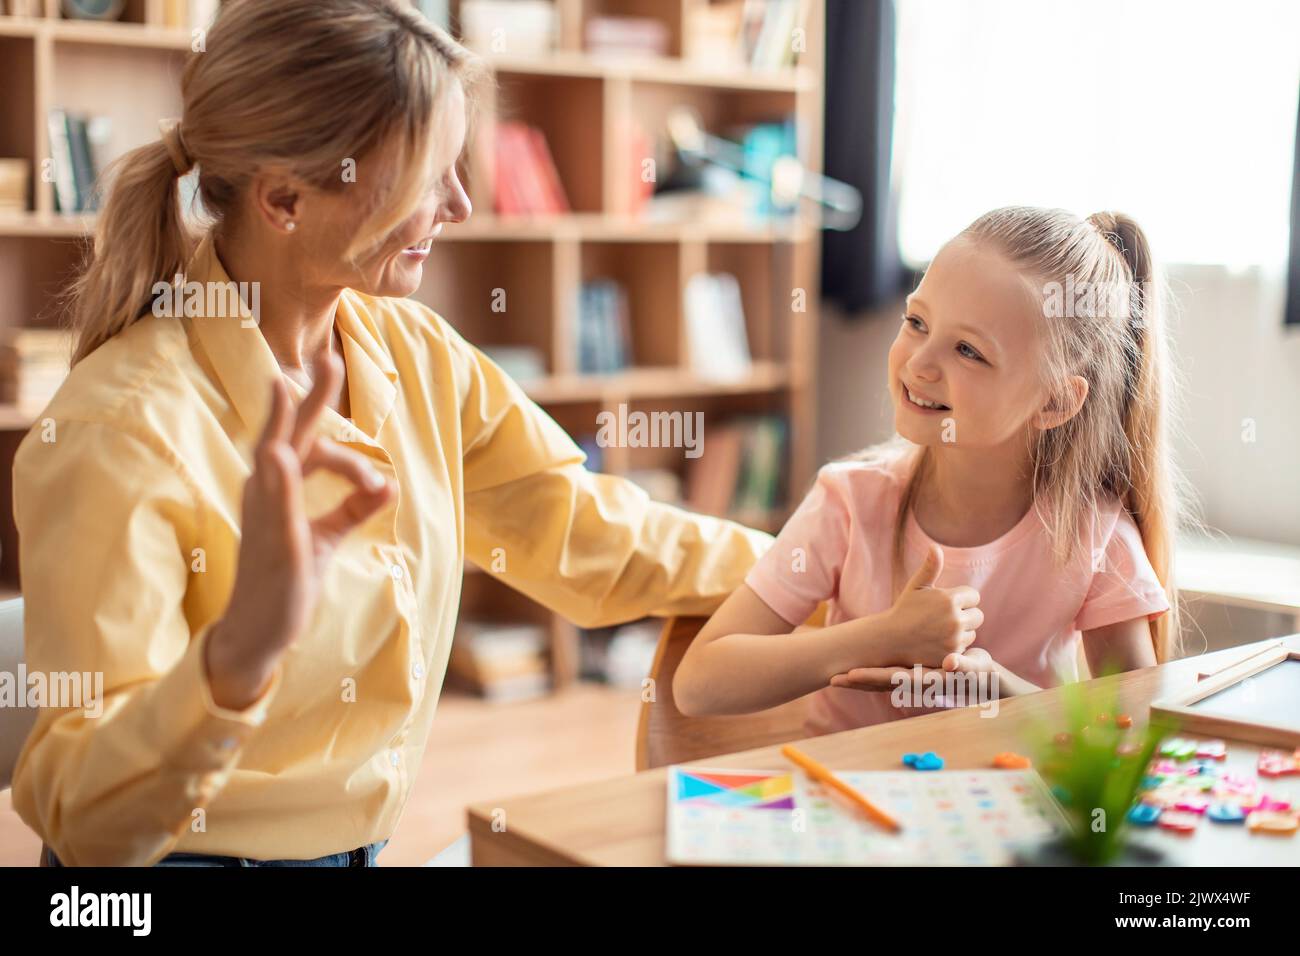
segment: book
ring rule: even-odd
[[[786,436],[786,420],[776,415],[742,417],[711,428],[708,433],[703,456],[687,463],[685,505],[696,511],[723,517],[732,517],[746,523],[764,525],[785,496],[784,479],[784,451]]]
[[[65,117],[73,167],[73,172],[77,197],[77,211],[95,211],[98,207],[98,198],[95,188],[97,172],[93,164],[86,120],[82,115],[68,113]]]
[[[688,362],[691,370],[703,378],[724,381],[742,379],[750,373],[752,364],[739,285],[735,277],[727,273],[697,273],[687,282],[684,306]]]
[[[0,403],[14,405],[23,413],[36,414],[46,407],[68,375],[73,340],[67,331],[56,329],[9,328],[0,331]]]
[[[494,55],[525,56],[537,56],[549,53],[555,46],[557,22],[554,4],[546,0],[462,0],[458,11],[464,45],[477,52]]]
[[[571,210],[557,170],[544,135],[540,130],[521,123],[508,121],[496,124],[494,140],[495,158],[495,211],[503,215],[563,214]]]
[[[577,322],[577,363],[579,372],[585,374],[607,374],[623,370],[632,364],[631,325],[626,293],[622,285],[611,279],[600,278],[583,283],[579,290]]]
[[[668,55],[669,37],[668,27],[663,21],[648,17],[620,16],[592,16],[585,24],[585,46],[588,53],[596,57],[613,58],[644,57],[662,57]]]
[[[458,623],[448,664],[448,677],[455,683],[473,690],[493,703],[539,696],[548,689],[550,681],[547,663],[548,632],[546,626],[525,622],[495,622],[462,618]]]
[[[71,144],[68,134],[66,114],[62,109],[54,108],[49,111],[47,123],[51,158],[53,162],[55,209],[62,214],[76,212],[79,207]]]

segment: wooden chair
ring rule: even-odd
[[[707,620],[703,617],[673,617],[665,621],[649,676],[653,679],[654,700],[642,702],[636,741],[636,769],[640,771],[670,764],[695,761],[708,757],[800,739],[808,736],[804,726],[810,698],[805,697],[774,708],[746,715],[692,718],[684,716],[676,709],[672,693],[672,678],[691,642]]]

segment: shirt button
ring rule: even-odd
[[[401,566],[397,564],[392,564],[389,569],[391,576],[394,580],[402,580],[404,572]]]
[[[413,675],[416,680],[418,680],[422,678],[424,674],[424,669],[421,663],[416,663],[412,670]]]
[[[396,768],[400,762],[400,755],[398,751],[392,750],[390,753],[390,763]]]

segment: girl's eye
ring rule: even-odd
[[[980,361],[984,361],[983,357],[971,346],[965,342],[960,342],[957,347],[958,352],[965,357]]]
[[[924,324],[921,319],[916,316],[905,314],[903,317],[904,323],[910,325],[918,331],[924,331]]]

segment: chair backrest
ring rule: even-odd
[[[642,702],[636,742],[636,770],[641,770],[800,739],[808,736],[804,726],[809,699],[805,697],[771,709],[739,716],[689,718],[676,709],[672,693],[672,678],[689,645],[708,619],[703,617],[674,617],[667,620],[661,633],[651,670],[653,700]]]
[[[19,665],[23,660],[23,600],[18,598],[0,602],[0,672],[11,676],[17,694],[22,695],[22,706],[12,707],[0,706],[0,790],[9,787],[17,757],[38,714],[37,708],[25,706],[26,686],[18,682]]]

